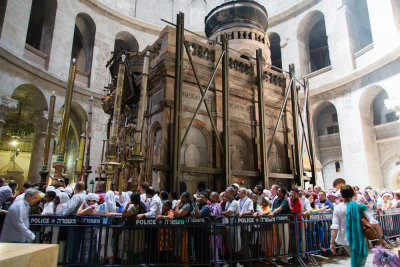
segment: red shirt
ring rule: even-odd
[[[293,213],[300,214],[302,210],[302,206],[301,202],[299,198],[298,198],[295,200],[290,202],[291,208]],[[298,221],[301,221],[302,220],[301,215],[298,215],[297,218]]]

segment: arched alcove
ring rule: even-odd
[[[18,180],[18,184],[22,185],[23,181],[29,179],[36,182],[39,177],[39,168],[42,166],[36,166],[37,162],[41,162],[43,155],[44,132],[46,131],[47,122],[44,111],[48,109],[46,98],[39,88],[32,84],[24,84],[17,87],[12,94],[12,98],[18,101],[18,105],[15,110],[8,112],[2,131],[0,143],[0,168],[9,163],[12,155],[18,150],[19,152],[14,161],[23,171],[23,179]]]
[[[328,186],[332,185],[334,179],[344,176],[344,168],[341,143],[339,121],[336,107],[331,102],[322,102],[313,109],[313,122],[314,134],[315,148],[317,159],[321,162],[324,184]]]
[[[269,36],[270,43],[271,59],[272,65],[278,68],[282,69],[282,61],[281,50],[281,46],[280,42],[281,42],[280,36],[276,33],[271,33]]]
[[[29,21],[26,39],[26,44],[38,50],[48,56],[50,55],[51,48],[53,36],[56,13],[57,9],[57,1],[55,0],[50,1],[44,0],[33,0],[32,3]]]
[[[302,75],[330,66],[330,60],[328,42],[328,38],[326,34],[325,21],[323,12],[318,11],[313,11],[305,16],[299,24],[297,33],[298,33],[299,54],[300,58],[300,70]]]
[[[210,135],[203,122],[199,120],[195,120],[187,135],[186,139],[181,148],[181,164],[187,169],[182,171],[182,181],[186,184],[188,193],[193,193],[197,192],[198,183],[204,183],[208,189],[211,187],[210,182],[211,175],[200,171],[201,168],[207,168],[211,166],[212,160],[212,156]],[[187,121],[183,123],[182,134],[182,138],[188,126],[188,122]]]
[[[378,125],[387,123],[395,121],[399,119],[397,116],[395,111],[387,109],[387,108],[384,101],[388,99],[388,93],[384,90],[382,90],[374,99],[372,105],[373,117],[374,125]]]
[[[276,140],[275,139],[272,145],[270,153],[268,155],[268,171],[271,173],[287,173],[286,162],[284,150],[282,145]]]
[[[137,51],[139,50],[139,46],[137,41],[135,37],[131,34],[129,32],[123,31],[121,32],[119,32],[116,36],[114,46],[114,51],[124,50],[129,51]]]

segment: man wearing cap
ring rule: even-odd
[[[39,191],[35,189],[30,188],[25,191],[24,199],[22,201],[18,201],[13,205],[10,208],[7,213],[0,238],[0,242],[6,242],[23,243],[32,242],[35,238],[35,234],[29,230],[29,216],[30,206],[34,205],[40,201],[41,195]]]

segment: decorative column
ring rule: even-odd
[[[135,143],[133,153],[129,160],[133,166],[133,178],[138,182],[138,169],[140,163],[144,162],[142,147],[141,145],[144,115],[145,104],[147,88],[149,68],[150,57],[150,53],[148,50],[145,55],[144,60],[142,74],[141,89],[139,102],[138,107],[138,114],[136,128],[134,138]],[[142,175],[144,175],[144,168],[142,168]]]
[[[16,110],[18,106],[18,100],[15,100],[3,95],[3,96],[0,97],[0,140],[3,128],[5,124],[5,119],[8,114],[8,112],[11,112]]]
[[[54,178],[62,178],[63,172],[65,169],[65,163],[64,158],[68,127],[69,125],[69,119],[71,106],[72,102],[73,90],[75,78],[76,66],[76,59],[74,57],[72,61],[69,74],[68,83],[66,94],[62,120],[59,142],[57,152],[57,158],[53,165],[54,169],[55,169]]]
[[[117,157],[117,143],[118,133],[120,128],[122,95],[124,82],[125,72],[125,61],[126,55],[122,53],[119,67],[117,81],[117,85],[114,94],[114,100],[113,119],[111,124],[109,138],[106,155],[106,162],[101,164],[106,165],[107,183],[106,181],[107,189],[108,190],[112,189],[111,188],[112,179],[115,178],[115,167],[121,165],[116,161]]]
[[[46,185],[47,183],[47,179],[49,172],[48,168],[49,154],[51,142],[51,136],[53,125],[54,112],[55,106],[55,102],[56,98],[55,96],[55,92],[53,91],[50,101],[48,116],[47,132],[44,147],[43,160],[42,164],[42,168],[38,175],[42,176],[40,181],[42,185]]]
[[[88,177],[91,172],[92,174],[92,169],[91,171],[92,166],[90,166],[90,151],[91,147],[92,125],[93,103],[93,96],[91,96],[89,102],[88,119],[86,133],[86,143],[87,141],[86,152],[85,163],[83,176],[83,180],[85,184],[86,188],[87,187]]]
[[[80,137],[79,147],[79,151],[77,163],[75,166],[75,170],[73,179],[73,183],[75,183],[81,180],[81,174],[83,170],[83,164],[85,149],[86,139],[85,134],[82,134]]]
[[[42,165],[46,139],[47,133],[46,131],[47,127],[47,120],[45,117],[45,111],[39,111],[34,114],[31,119],[34,125],[34,138],[33,142],[28,175],[28,180],[34,183],[38,183],[42,181],[41,180],[40,172]]]

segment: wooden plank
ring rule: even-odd
[[[276,173],[269,173],[269,178],[273,178],[286,179],[294,179],[294,178],[293,174]]]

